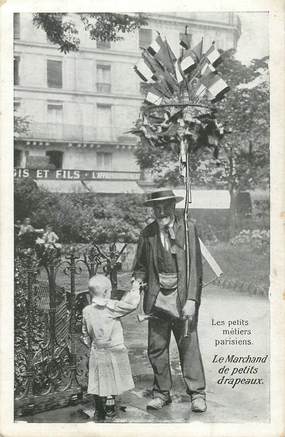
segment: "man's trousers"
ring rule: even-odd
[[[172,384],[169,357],[169,348],[171,332],[173,332],[179,351],[181,369],[186,386],[186,390],[192,399],[199,397],[205,397],[205,379],[197,332],[197,328],[198,310],[195,317],[190,327],[187,337],[184,337],[185,325],[185,320],[172,318],[160,312],[154,312],[155,317],[149,319],[148,332],[148,356],[154,372],[154,379],[153,394],[165,399],[169,398],[169,394]]]

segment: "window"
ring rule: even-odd
[[[100,140],[106,140],[104,141],[112,140],[112,117],[111,106],[109,105],[98,105],[97,108],[97,138]]]
[[[52,60],[47,60],[47,83],[48,87],[53,88],[62,88],[62,61]]]
[[[13,16],[13,25],[14,35],[14,39],[20,39],[20,14],[18,13],[14,13]]]
[[[15,56],[14,59],[14,85],[18,85],[20,84],[19,67],[20,62],[20,58],[19,56]]]
[[[59,151],[48,151],[47,150],[46,155],[49,159],[49,163],[52,168],[56,169],[60,169],[62,168],[63,156],[63,152]]]
[[[103,49],[107,49],[111,48],[111,44],[110,41],[105,41],[97,40],[97,48]]]
[[[50,101],[47,105],[47,117],[49,137],[60,141],[63,137],[64,128],[63,125],[63,107],[62,103]]]
[[[20,108],[21,104],[20,105],[20,101],[14,101],[14,112],[18,112]]]
[[[16,149],[14,151],[14,167],[19,168],[17,167],[21,167],[22,162],[22,158],[23,154],[22,150]]]
[[[97,88],[97,92],[108,93],[112,92],[111,91],[111,69],[110,65],[97,65],[97,82],[96,84]]]
[[[47,113],[48,123],[57,124],[61,124],[63,119],[63,107],[62,103],[54,102],[49,102],[47,106]]]
[[[152,39],[152,30],[150,29],[139,29],[139,47],[142,48],[146,48],[151,45]]]
[[[97,166],[98,170],[112,170],[112,153],[102,152],[97,152]]]

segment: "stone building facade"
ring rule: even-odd
[[[203,35],[205,48],[209,47],[212,41],[216,40],[216,46],[224,50],[236,47],[241,30],[239,18],[235,13],[193,13],[152,13],[149,18],[148,25],[133,33],[124,35],[124,40],[114,43],[103,43],[90,40],[77,16],[73,14],[72,19],[77,23],[81,43],[79,52],[61,53],[57,47],[48,42],[46,34],[33,26],[31,13],[14,14],[14,86],[14,109],[18,115],[30,117],[29,132],[15,138],[15,168],[40,169],[44,168],[58,170],[58,176],[51,178],[37,177],[38,182],[54,191],[85,191],[89,189],[95,192],[141,192],[141,173],[133,153],[136,146],[136,137],[127,133],[137,118],[142,100],[139,77],[134,73],[133,68],[140,56],[140,47],[149,46],[156,34],[156,30],[166,36],[174,51],[179,54],[179,35],[184,32],[186,24],[192,37],[192,45],[198,43]],[[74,170],[96,171],[94,180],[78,181]],[[62,170],[69,170],[68,177],[64,177]],[[21,174],[15,170],[16,176]]]

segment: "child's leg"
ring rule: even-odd
[[[105,404],[105,400],[103,397],[96,395],[94,395],[94,401],[95,407],[94,420],[98,422],[106,420],[105,419],[105,415],[106,417],[104,405]]]
[[[105,409],[106,417],[110,419],[115,417],[116,413],[116,405],[115,396],[110,396],[112,395],[108,396],[107,396]]]

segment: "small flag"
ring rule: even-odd
[[[199,237],[200,248],[201,246],[201,251],[202,255],[208,263],[211,268],[217,277],[220,277],[223,273],[220,267],[208,250]]]
[[[149,91],[145,99],[146,101],[155,105],[159,105],[161,104],[163,99],[162,98],[159,94],[153,91]]]
[[[216,101],[222,97],[229,89],[229,87],[219,74],[210,72],[207,76],[204,76],[201,80],[200,85],[195,93],[196,96],[200,98],[204,95],[206,91],[209,91],[210,95],[209,96],[210,100],[215,100]]]
[[[160,37],[157,37],[147,49],[148,52],[153,56],[155,56],[158,52],[159,54],[159,52],[161,48],[160,44],[158,42],[158,38]]]
[[[202,39],[199,44],[198,44],[192,49],[187,50],[184,54],[182,59],[180,63],[183,73],[187,73],[198,63],[202,56],[203,39]]]
[[[197,61],[197,57],[195,55],[192,51],[193,50],[190,50],[186,51],[180,63],[182,71],[185,73],[187,73],[195,66]]]
[[[210,100],[215,101],[216,101],[222,98],[222,97],[230,88],[227,84],[218,74],[214,74],[212,79],[207,87],[210,93]]]
[[[188,34],[183,34],[180,36],[180,40],[179,43],[184,49],[188,50],[191,46],[191,42],[192,36]]]
[[[175,60],[176,62],[176,58],[167,41],[163,41],[159,33],[158,34],[158,35],[151,45],[147,48],[147,52],[159,62],[159,63],[164,70],[168,70],[171,73],[175,74],[174,65]]]
[[[212,64],[211,64],[206,60],[204,64],[201,68],[200,75],[202,76],[206,76],[211,73],[215,73],[216,71]]]
[[[169,89],[169,87],[163,82],[159,82],[161,83],[157,83],[153,84],[150,90],[150,91],[154,90],[166,97],[169,98],[173,97],[172,96],[172,94]]]
[[[154,81],[155,79],[155,75],[145,63],[143,60],[140,60],[137,65],[133,66],[135,71],[143,81],[147,82],[153,79]]]
[[[205,54],[205,56],[211,64],[216,65],[220,61],[221,55],[217,49],[215,47],[214,42],[211,47],[209,49]]]
[[[172,93],[177,90],[178,86],[178,84],[176,80],[156,59],[156,58],[151,56],[147,50],[142,51],[142,55],[146,63],[149,67],[154,73],[156,78],[161,81],[165,81],[171,92]]]
[[[194,54],[196,57],[198,61],[202,58],[203,42],[203,37],[200,42],[195,46],[191,49]]]
[[[175,64],[175,69],[176,79],[178,83],[182,82],[183,81],[183,77],[180,71],[181,65],[179,69],[179,67],[178,60]]]
[[[165,37],[164,42],[164,43],[166,47],[168,54],[169,58],[169,62],[168,67],[171,73],[175,75],[175,64],[177,60],[175,55]]]

